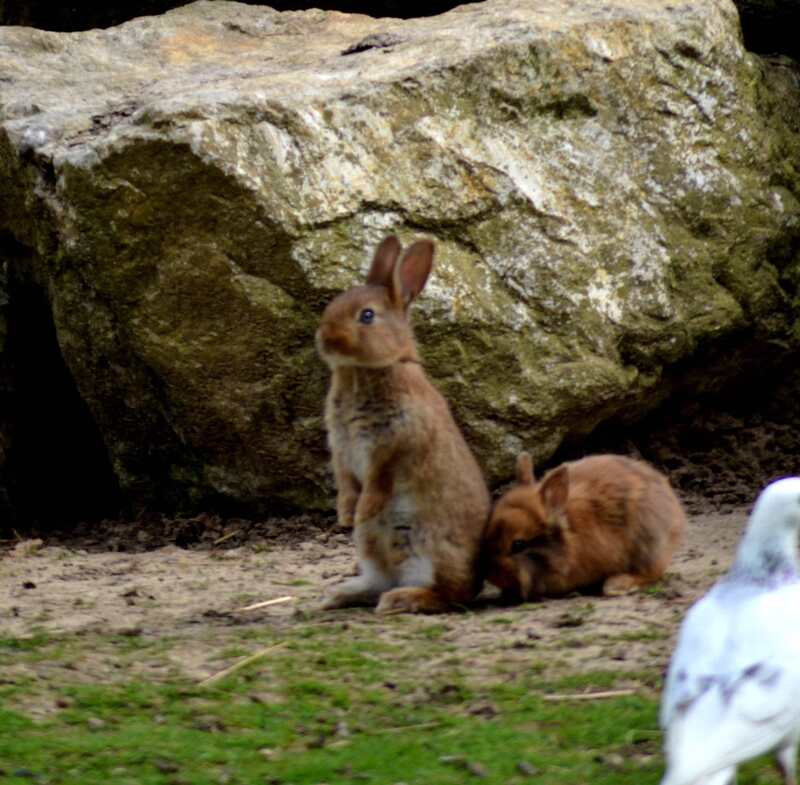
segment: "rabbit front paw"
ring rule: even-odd
[[[373,492],[363,492],[359,498],[355,511],[354,523],[357,526],[378,516],[386,506],[390,498],[390,494],[375,491]]]
[[[355,513],[358,497],[356,494],[349,494],[340,493],[337,503],[337,523],[340,528],[352,528],[354,524]]]
[[[617,596],[622,596],[635,591],[646,582],[641,577],[631,574],[619,574],[608,577],[603,584],[603,594],[610,597]]]

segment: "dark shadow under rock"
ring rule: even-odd
[[[596,452],[615,452],[643,458],[665,472],[685,500],[690,512],[722,511],[739,505],[752,503],[760,490],[771,481],[783,476],[800,474],[800,371],[794,369],[795,361],[767,374],[751,373],[736,382],[735,386],[713,395],[693,396],[680,395],[636,424],[626,426],[613,421],[604,424],[585,440],[562,448],[548,466]]]
[[[748,50],[761,54],[783,54],[800,61],[800,4],[795,0],[734,0],[739,11],[745,45]]]
[[[58,343],[50,307],[43,289],[20,273],[26,250],[5,236],[0,251],[8,268],[6,316],[7,333],[0,361],[0,394],[3,407],[0,430],[2,497],[8,504],[8,514],[3,517],[4,528],[14,525],[23,530],[33,524],[62,525],[79,520],[94,520],[118,513],[120,508],[119,487],[98,429],[65,364]]]

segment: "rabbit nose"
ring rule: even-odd
[[[317,344],[326,350],[331,351],[341,349],[346,343],[340,329],[335,325],[322,323],[317,331]]]
[[[335,331],[331,325],[322,323],[317,331],[317,340],[325,344],[331,341],[334,337]]]

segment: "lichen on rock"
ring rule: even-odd
[[[404,21],[316,11],[278,13],[268,8],[204,1],[105,31],[59,34],[26,29],[0,29],[0,231],[35,249],[32,273],[47,289],[64,358],[96,421],[125,494],[134,502],[189,507],[224,501],[248,509],[329,504],[330,482],[320,414],[328,375],[313,350],[313,332],[322,307],[336,292],[361,279],[371,248],[389,231],[406,241],[423,234],[437,240],[437,268],[414,316],[426,368],[446,395],[493,483],[508,478],[515,453],[524,446],[539,460],[612,416],[636,417],[666,398],[676,386],[704,388],[734,378],[741,362],[798,349],[800,90],[793,64],[762,60],[743,50],[735,7],[727,0],[612,0],[602,6],[496,0],[457,8],[439,17]],[[357,48],[373,35],[388,45]]]

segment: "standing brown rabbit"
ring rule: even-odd
[[[601,584],[605,595],[621,594],[656,581],[663,575],[682,536],[686,521],[684,511],[666,477],[644,462],[617,455],[597,455],[566,463],[548,472],[539,483],[534,480],[530,455],[522,452],[517,463],[517,486],[508,491],[495,505],[487,531],[485,553],[487,577],[510,599],[562,595],[581,588]]]
[[[391,235],[378,245],[365,283],[337,296],[326,308],[316,338],[319,353],[332,370],[332,380],[326,403],[325,417],[338,492],[337,505],[340,524],[354,526],[360,575],[335,587],[323,607],[330,608],[376,604],[378,612],[438,612],[472,599],[480,588],[477,561],[490,506],[489,495],[479,467],[458,428],[443,397],[428,380],[421,366],[408,317],[409,306],[422,290],[431,271],[434,249],[432,242],[423,239],[411,245],[401,257],[401,244]]]

